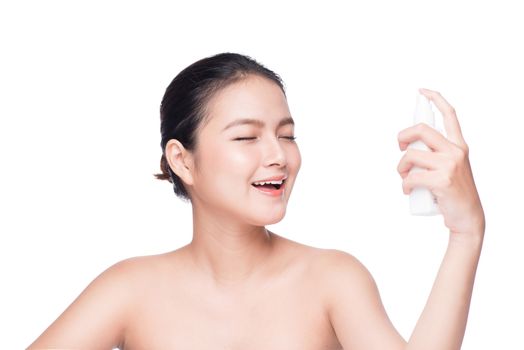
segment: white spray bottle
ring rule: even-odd
[[[410,211],[412,215],[422,215],[427,216],[440,214],[440,213],[436,199],[429,189],[422,187],[415,187],[410,193]],[[414,115],[414,124],[425,123],[435,129],[435,119],[434,114],[431,108],[430,102],[424,95],[419,94],[417,98],[417,102]],[[419,150],[430,151],[430,148],[424,144],[421,140],[417,140],[409,145],[408,148],[418,149]],[[413,166],[409,173],[416,172],[425,171],[425,169],[419,167]]]

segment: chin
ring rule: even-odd
[[[274,212],[258,215],[254,217],[252,217],[251,222],[255,225],[259,226],[263,226],[275,224],[281,221],[285,216],[286,211],[285,208],[283,209],[275,210]]]

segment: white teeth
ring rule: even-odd
[[[283,182],[283,180],[279,180],[281,181],[277,181],[261,182],[254,182],[255,185],[259,185],[272,184],[276,184],[281,185]]]

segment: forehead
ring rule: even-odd
[[[289,109],[285,95],[277,84],[269,79],[257,76],[248,76],[248,77],[225,87],[214,95],[209,101],[206,109],[209,120],[209,127],[214,128],[221,128],[240,118],[250,118],[262,120],[267,124],[278,123],[282,117],[290,115]]]

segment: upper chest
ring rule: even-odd
[[[131,321],[127,327],[125,349],[226,349],[230,350],[243,349],[299,349],[304,350],[341,349],[332,328],[326,310],[324,297],[306,265],[297,265],[270,279],[262,281],[248,288],[240,288],[227,293],[218,293],[213,287],[189,276],[179,276],[173,284],[160,280],[158,285],[145,288],[141,296],[141,300],[132,314]]]

